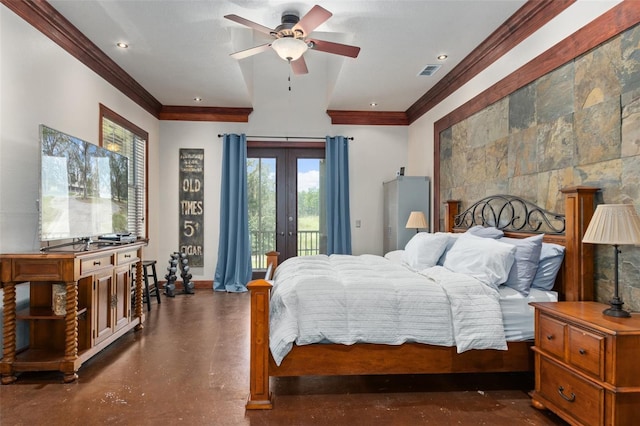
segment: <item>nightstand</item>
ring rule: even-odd
[[[640,337],[640,314],[633,314],[631,318],[618,318],[606,316],[601,312],[609,306],[596,302],[547,302],[531,304],[535,307],[535,390],[532,394],[532,406],[541,409],[549,409],[565,420],[573,424],[590,425],[629,425],[637,422],[640,415]]]

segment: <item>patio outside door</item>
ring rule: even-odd
[[[265,253],[274,250],[280,252],[279,263],[291,257],[326,253],[325,213],[323,180],[325,168],[324,148],[261,148],[249,147],[247,156],[249,227],[252,250],[252,266],[256,277],[261,276],[266,267]]]

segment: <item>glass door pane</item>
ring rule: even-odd
[[[247,158],[247,167],[248,208],[249,216],[249,229],[251,241],[252,266],[254,270],[266,269],[265,253],[276,250],[276,167],[277,163],[276,158]]]
[[[320,226],[324,221],[324,208],[322,181],[321,176],[324,175],[324,159],[314,158],[297,158],[297,256],[314,255],[326,252],[326,238],[322,238],[324,226]]]

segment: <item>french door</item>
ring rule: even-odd
[[[266,269],[265,253],[274,250],[280,252],[279,263],[290,257],[326,253],[326,246],[324,190],[325,154],[324,149],[316,146],[308,148],[290,147],[258,147],[249,145],[247,153],[247,170],[249,221],[252,251],[252,266],[257,276]]]

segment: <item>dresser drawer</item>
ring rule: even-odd
[[[540,394],[565,413],[570,413],[579,423],[596,425],[603,424],[604,414],[604,389],[591,382],[581,378],[545,357],[541,355],[540,364]]]
[[[539,328],[537,332],[538,341],[536,343],[542,350],[555,356],[559,359],[564,359],[564,355],[565,345],[564,347],[565,338],[564,338],[567,325],[563,322],[545,315],[541,315],[539,321]]]
[[[569,357],[568,362],[579,369],[589,373],[600,380],[604,380],[605,350],[605,337],[576,327],[569,327]]]
[[[121,265],[138,261],[137,252],[137,250],[129,250],[131,251],[122,252],[118,253],[117,258],[117,265]]]
[[[111,255],[106,256],[94,257],[87,259],[82,259],[80,265],[80,271],[81,275],[85,275],[94,271],[107,267],[113,266],[113,259]]]

